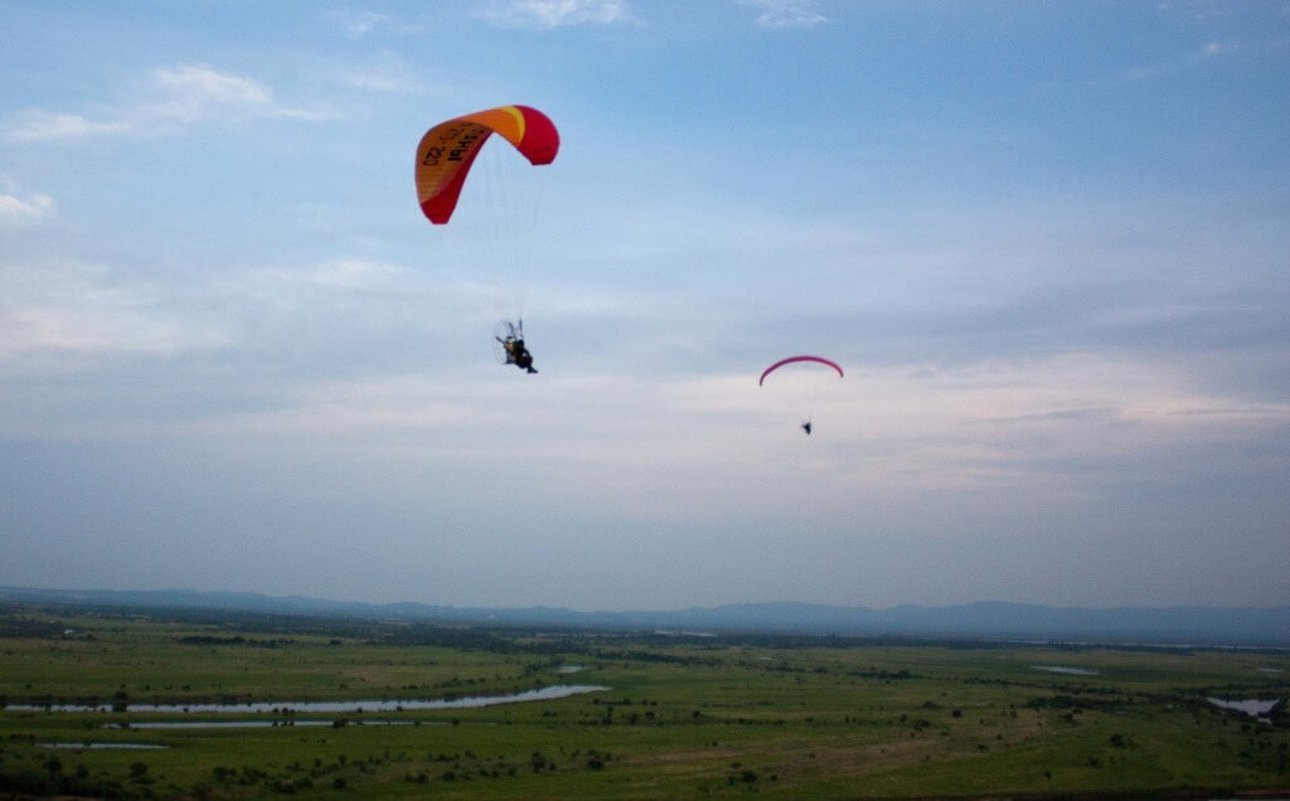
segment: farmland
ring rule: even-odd
[[[291,795],[308,798],[661,799],[759,796],[781,798],[1105,797],[1283,795],[1290,793],[1290,733],[1283,700],[1290,697],[1290,656],[1282,651],[1139,648],[755,635],[687,636],[656,633],[497,629],[267,615],[124,611],[13,605],[0,612],[0,794],[92,797],[251,799]],[[562,698],[491,705],[414,709],[415,701],[500,696],[574,684],[587,690]],[[1218,708],[1211,699],[1282,701],[1264,717]],[[348,702],[341,711],[315,711],[306,704],[318,701]],[[200,704],[226,704],[217,711],[194,711]]]

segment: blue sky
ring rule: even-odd
[[[1290,605],[1290,2],[1058,2],[501,0],[453,5],[411,3],[4,2],[0,10],[0,452],[0,585],[100,588],[181,587],[461,605],[632,609],[779,600],[889,607],[994,600],[1073,605]],[[418,212],[411,176],[417,139],[434,122],[515,101],[543,109],[562,132],[557,162],[538,171],[504,158],[479,186],[515,186],[538,225],[488,229],[493,207],[469,185],[452,224],[432,228]],[[541,374],[530,377],[493,359],[493,324],[520,312]],[[791,353],[823,353],[846,368],[840,381],[803,369],[759,389],[762,368]]]

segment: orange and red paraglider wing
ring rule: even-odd
[[[447,223],[456,207],[463,185],[480,150],[491,135],[498,134],[507,140],[534,166],[550,164],[556,157],[559,147],[559,134],[553,123],[545,114],[529,106],[511,105],[478,112],[449,120],[434,126],[425,133],[418,147],[415,174],[419,202],[424,214],[434,224]]]
[[[843,369],[836,363],[826,358],[812,355],[798,355],[779,360],[764,370],[759,379],[759,386],[763,384],[767,376],[784,365],[800,362],[816,362],[830,367],[836,371],[840,377],[844,376]]]

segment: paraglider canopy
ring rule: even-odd
[[[471,167],[485,142],[495,133],[503,137],[534,166],[550,164],[556,157],[559,147],[559,136],[554,124],[545,114],[529,106],[509,105],[477,112],[443,122],[431,127],[423,136],[418,147],[415,174],[419,203],[424,214],[433,224],[446,224],[451,217]]]
[[[759,379],[759,386],[763,385],[768,375],[782,367],[789,364],[801,362],[816,362],[830,367],[836,371],[840,378],[844,376],[843,370],[837,363],[823,357],[811,355],[798,355],[779,360],[768,367],[764,370]]]

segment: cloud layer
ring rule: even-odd
[[[253,590],[365,599],[617,609],[780,599],[881,606],[997,599],[1067,605],[1289,603],[1286,482],[1290,480],[1290,293],[1283,15],[1243,4],[1139,6],[1106,18],[1104,8],[751,1],[688,3],[494,2],[461,12],[394,5],[375,11],[273,7],[251,20],[186,6],[133,26],[99,9],[2,8],[0,25],[19,32],[0,64],[0,530],[7,532],[0,584]],[[563,149],[550,168],[532,169],[499,141],[463,193],[463,215],[450,226],[427,225],[414,202],[415,142],[431,123],[501,102],[543,107],[559,124]],[[837,359],[847,374],[758,388],[757,375],[774,359],[806,351]],[[530,377],[494,359],[493,326],[520,313],[541,373]],[[511,205],[537,216],[522,234],[482,212]]]

